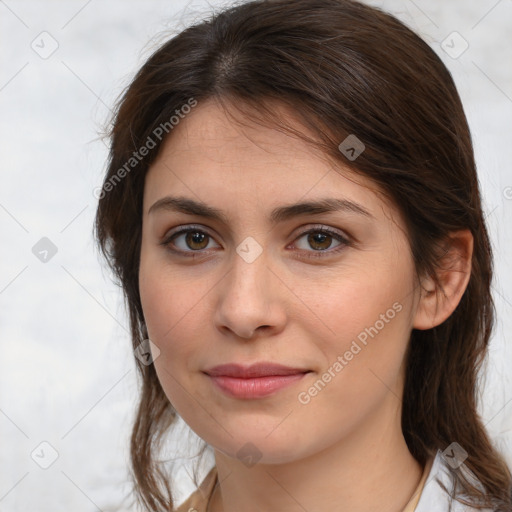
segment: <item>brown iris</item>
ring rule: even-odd
[[[186,241],[187,245],[192,249],[198,249],[196,250],[204,249],[208,244],[208,235],[203,233],[197,232],[188,232],[186,235]],[[201,245],[200,247],[194,246],[195,243]]]
[[[328,249],[331,244],[331,240],[332,236],[327,234],[319,233],[310,233],[308,236],[308,243],[310,243],[313,248],[315,248],[315,244],[319,244],[322,246],[317,248],[320,249]],[[328,241],[327,245],[322,245],[325,244],[326,240]]]

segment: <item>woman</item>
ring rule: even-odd
[[[121,98],[113,124],[109,168],[101,191],[95,227],[99,245],[123,287],[130,314],[132,341],[143,386],[131,441],[131,460],[137,495],[146,510],[210,511],[407,511],[481,510],[512,511],[512,478],[503,458],[493,447],[476,409],[476,379],[493,328],[494,310],[491,294],[492,256],[483,214],[469,130],[459,97],[449,72],[428,45],[392,16],[357,2],[346,0],[258,0],[229,8],[173,37],[149,58]],[[169,478],[157,457],[161,442],[178,415],[214,450],[215,464],[197,491],[179,507],[173,500]]]

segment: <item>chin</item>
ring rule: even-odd
[[[275,427],[280,423],[273,420],[265,424],[261,421],[256,425],[251,425],[249,421],[241,421],[238,425],[231,423],[225,427],[232,437],[216,425],[216,431],[219,436],[212,435],[212,431],[197,434],[215,449],[232,458],[238,459],[249,467],[255,463],[264,464],[284,464],[292,462],[307,455],[308,450],[302,439],[298,438],[297,431],[301,431],[299,426],[288,425],[287,429],[282,426]],[[310,451],[314,451],[313,446]]]

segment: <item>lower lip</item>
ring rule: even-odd
[[[285,388],[302,379],[307,373],[302,373],[298,374],[286,375],[281,376],[277,375],[254,378],[239,378],[223,376],[209,376],[217,387],[225,393],[233,397],[244,399],[253,399],[262,398],[273,394],[280,390]]]

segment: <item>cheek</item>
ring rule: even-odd
[[[316,288],[306,296],[316,315],[303,316],[303,328],[312,332],[314,321],[318,325],[320,319],[327,328],[322,330],[327,334],[316,338],[316,344],[321,353],[324,364],[317,377],[327,384],[318,383],[315,390],[302,389],[305,393],[318,403],[338,403],[348,405],[338,413],[344,416],[344,412],[361,410],[381,399],[388,389],[399,389],[400,369],[410,336],[411,324],[413,275],[410,261],[402,261],[385,265],[366,266],[365,270],[351,273],[347,272],[321,289]]]
[[[149,335],[156,342],[165,345],[172,339],[178,339],[176,332],[185,327],[190,328],[194,326],[193,318],[197,315],[197,310],[201,305],[201,300],[206,297],[210,286],[206,275],[196,276],[189,272],[180,272],[173,266],[166,262],[166,256],[149,250],[141,252],[141,261],[139,271],[139,287],[143,312]]]
[[[403,260],[400,273],[397,266],[383,268],[382,264],[373,265],[356,271],[343,270],[322,286],[310,287],[299,292],[314,314],[303,316],[303,321],[308,322],[310,330],[314,322],[323,324],[322,332],[327,334],[318,340],[323,340],[322,347],[325,352],[349,350],[352,339],[363,343],[375,336],[387,338],[403,338],[407,333],[409,327],[413,285],[412,271]]]
[[[205,297],[208,287],[201,284],[201,280],[196,280],[192,283],[185,282],[177,273],[171,273],[161,266],[145,264],[142,259],[141,263],[139,283],[142,307],[149,337],[158,347],[160,351],[159,356],[154,361],[155,369],[163,390],[169,400],[180,416],[191,425],[207,423],[207,418],[201,416],[200,408],[194,407],[195,402],[191,398],[190,392],[195,388],[189,377],[198,366],[197,357],[201,350],[200,345],[205,336],[200,333],[202,322],[193,320],[201,318],[201,299]]]
[[[157,345],[160,350],[160,355],[155,361],[155,367],[166,381],[165,369],[182,381],[186,374],[187,366],[192,363],[191,358],[194,352],[194,343],[198,343],[201,338],[193,334],[199,324],[193,320],[198,317],[198,312],[201,307],[201,299],[205,297],[207,290],[204,280],[196,280],[189,282],[179,273],[170,271],[169,267],[149,258],[144,258],[142,253],[139,274],[139,285],[142,308],[147,329],[150,340]]]

